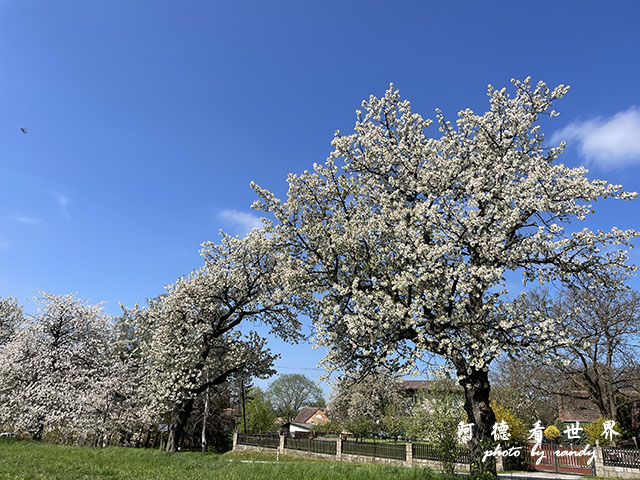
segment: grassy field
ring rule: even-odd
[[[279,463],[273,463],[276,455],[234,452],[220,455],[185,452],[169,455],[157,450],[118,448],[97,449],[86,447],[71,447],[0,438],[0,480],[12,479],[54,479],[77,480],[84,479],[138,480],[151,479],[191,480],[195,479],[246,480],[268,479],[279,480],[332,480],[337,479],[360,480],[447,480],[444,476],[434,473],[427,469],[366,465],[355,465],[326,461],[317,461],[281,456]]]

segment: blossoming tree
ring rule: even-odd
[[[10,297],[8,298],[0,298],[0,348],[4,345],[9,342],[12,336],[22,321],[23,317],[22,308],[18,303],[16,299]]]
[[[266,238],[263,232],[255,230],[244,238],[224,236],[221,244],[205,243],[202,253],[206,265],[166,288],[167,293],[151,302],[148,307],[134,312],[139,331],[140,347],[147,366],[147,379],[150,396],[149,408],[156,413],[171,412],[167,451],[175,451],[180,447],[185,425],[192,411],[195,400],[209,388],[239,376],[255,376],[262,377],[275,373],[271,368],[276,357],[265,347],[266,341],[255,332],[240,328],[250,320],[267,324],[273,333],[287,340],[298,340],[299,323],[290,306],[291,300],[280,283],[280,259],[273,239]]]
[[[461,111],[454,126],[438,111],[439,136],[428,137],[426,130],[432,122],[411,111],[410,105],[392,86],[381,99],[371,96],[358,113],[353,135],[335,134],[332,152],[324,165],[314,165],[314,171],[289,175],[287,200],[283,202],[268,190],[253,184],[260,198],[253,207],[272,213],[276,220],[267,227],[292,256],[285,281],[305,305],[304,311],[315,321],[317,343],[328,346],[327,367],[349,371],[359,368],[372,369],[381,362],[410,371],[417,360],[430,351],[451,362],[465,391],[467,420],[474,425],[472,452],[479,454],[479,443],[490,442],[494,416],[489,404],[489,364],[502,353],[543,349],[557,340],[555,319],[514,306],[507,296],[506,273],[519,272],[525,282],[569,281],[572,276],[614,267],[625,268],[626,252],[608,246],[627,245],[635,233],[614,228],[609,232],[565,229],[570,220],[580,221],[593,212],[591,203],[600,198],[632,199],[636,196],[602,180],[588,180],[585,168],[570,168],[556,161],[564,147],[546,148],[538,119],[557,115],[551,104],[569,90],[562,85],[550,90],[542,81],[533,87],[529,79],[513,82],[515,94],[488,87],[490,110],[480,116],[469,109]]]
[[[103,313],[100,305],[91,305],[70,295],[57,296],[41,291],[41,297],[35,299],[40,305],[37,314],[26,318],[23,325],[16,329],[10,341],[0,351],[0,423],[19,431],[28,431],[34,439],[40,439],[45,432],[55,430],[70,434],[90,431],[98,419],[104,419],[104,412],[99,406],[105,396],[105,385],[112,383],[111,356],[111,334],[109,317]]]

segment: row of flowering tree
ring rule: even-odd
[[[40,439],[45,432],[55,431],[69,435],[91,435],[100,443],[111,430],[132,421],[132,409],[125,407],[135,395],[132,379],[127,373],[127,365],[115,346],[115,331],[111,327],[110,318],[103,313],[100,305],[90,305],[70,295],[57,296],[42,292],[36,300],[40,307],[35,315],[24,318],[21,308],[14,299],[2,299],[2,317],[13,321],[2,321],[3,342],[0,346],[0,425],[11,430],[28,432],[34,439]]]
[[[35,315],[24,318],[16,300],[4,299],[0,305],[0,426],[41,439],[44,433],[57,432],[74,439],[90,435],[99,444],[105,444],[113,431],[131,432],[169,418],[167,452],[180,449],[186,424],[193,411],[196,400],[211,389],[237,378],[270,376],[275,356],[266,346],[266,340],[245,324],[251,321],[268,325],[272,333],[290,342],[299,339],[299,323],[294,313],[293,303],[279,281],[281,260],[271,240],[256,230],[242,239],[224,236],[220,244],[205,243],[202,250],[205,265],[166,288],[166,292],[141,308],[126,309],[121,320],[114,324],[99,305],[90,305],[70,295],[59,296],[43,293],[37,300],[42,306]]]
[[[592,202],[602,198],[633,199],[637,195],[602,180],[589,180],[585,168],[570,168],[557,161],[564,147],[547,147],[539,121],[556,116],[552,103],[566,94],[568,87],[549,88],[542,82],[532,86],[528,79],[513,82],[515,94],[489,87],[489,111],[481,115],[465,108],[453,125],[438,111],[439,134],[427,135],[431,121],[415,113],[392,86],[381,99],[371,96],[358,112],[354,134],[335,134],[332,152],[324,165],[314,165],[314,171],[289,175],[286,202],[266,189],[253,184],[259,198],[254,207],[266,213],[265,228],[242,239],[225,237],[219,245],[204,245],[204,266],[167,288],[165,295],[127,312],[128,332],[135,332],[135,346],[129,350],[145,392],[140,408],[148,417],[170,411],[169,451],[179,448],[185,421],[197,397],[208,389],[238,375],[269,375],[275,358],[257,335],[238,328],[252,319],[267,323],[283,339],[298,338],[297,313],[305,314],[315,322],[315,341],[329,349],[323,364],[330,370],[367,373],[384,367],[399,372],[413,372],[427,355],[437,355],[451,364],[464,391],[467,423],[475,425],[471,445],[475,459],[493,445],[491,430],[496,418],[489,404],[489,367],[503,353],[520,356],[543,351],[566,341],[561,317],[507,291],[507,275],[521,275],[523,284],[571,283],[578,277],[596,285],[606,272],[629,273],[626,250],[636,232],[614,228],[607,232],[573,227],[593,212]],[[51,348],[61,348],[61,361],[43,359],[34,339],[46,325],[44,313],[16,334],[2,335],[3,374],[21,388],[2,395],[13,397],[2,418],[25,410],[36,435],[40,426],[82,424],[78,415],[68,413],[67,401],[46,404],[46,393],[74,386],[59,395],[86,395],[86,405],[99,406],[82,387],[108,381],[109,363],[80,361],[73,339],[64,347],[48,332]],[[104,318],[96,310],[84,329],[95,329]],[[107,337],[94,334],[96,355]],[[25,371],[13,366],[20,362],[34,366]],[[60,372],[55,382],[42,372]],[[482,462],[476,462],[473,470],[484,470]]]

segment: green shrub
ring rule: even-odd
[[[547,440],[551,442],[556,442],[562,435],[559,429],[553,425],[549,425],[544,431],[544,435]]]
[[[528,430],[524,422],[519,419],[505,406],[497,404],[495,401],[491,401],[491,406],[496,417],[496,422],[500,422],[505,421],[508,425],[512,441],[522,443],[526,438]]]
[[[584,426],[585,435],[589,444],[595,445],[598,440],[601,445],[613,445],[616,438],[614,434],[614,441],[609,440],[609,438],[602,435],[604,431],[604,423],[611,420],[607,418],[601,417],[596,420]],[[620,431],[615,426],[614,427],[614,431]]]

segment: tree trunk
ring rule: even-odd
[[[246,434],[247,432],[246,419],[246,411],[245,398],[244,385],[244,381],[245,380],[241,379],[241,385],[242,405],[243,426],[244,433]],[[288,422],[291,420],[287,420]]]
[[[202,427],[201,436],[201,441],[202,453],[207,453],[207,447],[206,428],[208,419],[209,401],[209,388],[205,392],[204,408],[203,415]]]
[[[146,431],[145,439],[143,444],[143,448],[148,448],[149,446],[150,439],[151,433],[151,428],[152,427],[149,426],[145,427]]]
[[[43,434],[44,430],[44,425],[43,423],[39,423],[35,429],[32,435],[32,439],[36,441],[41,441],[42,439]]]
[[[184,434],[184,429],[193,409],[194,399],[187,399],[175,406],[171,416],[169,427],[169,432],[167,441],[166,452],[176,452],[181,446]]]
[[[471,469],[471,475],[488,472],[496,476],[496,466],[495,457],[489,457],[483,462],[484,451],[494,450],[494,442],[492,434],[492,430],[496,420],[495,415],[490,406],[490,386],[488,376],[488,371],[478,370],[472,368],[471,373],[467,373],[467,366],[465,361],[463,368],[458,368],[458,374],[464,377],[460,381],[465,393],[465,409],[469,423],[473,424],[472,431],[473,435],[469,444],[472,458]]]

